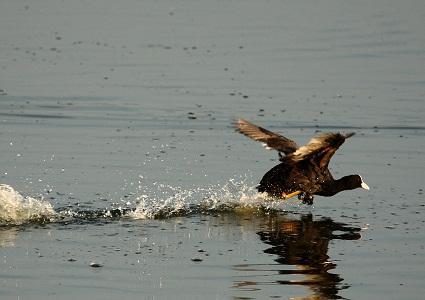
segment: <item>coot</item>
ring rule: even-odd
[[[267,148],[277,150],[279,154],[280,163],[267,172],[261,180],[257,188],[259,192],[265,192],[270,196],[285,199],[298,195],[298,198],[304,202],[311,205],[313,202],[313,195],[328,196],[332,196],[342,191],[355,189],[360,187],[369,190],[368,186],[362,179],[361,175],[348,175],[336,180],[333,177],[328,168],[329,162],[335,152],[344,142],[348,138],[354,135],[354,133],[321,133],[310,140],[306,145],[299,147],[294,141],[283,136],[253,124],[243,119],[238,119],[235,124],[236,130],[241,133],[255,140],[263,143]]]

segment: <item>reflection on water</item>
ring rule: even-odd
[[[15,245],[15,241],[18,234],[18,228],[16,227],[0,227],[0,248],[10,247],[14,247]]]
[[[235,267],[237,270],[272,274],[266,278],[274,278],[268,282],[260,282],[253,280],[237,282],[235,287],[245,290],[257,290],[262,285],[278,284],[285,285],[299,285],[306,286],[311,290],[311,294],[301,299],[339,299],[338,293],[340,289],[348,288],[349,284],[342,284],[343,278],[338,274],[329,272],[336,268],[336,262],[329,259],[328,250],[330,240],[356,240],[360,238],[360,228],[352,227],[342,223],[338,223],[329,218],[321,218],[315,221],[312,215],[308,214],[296,219],[292,216],[283,216],[271,219],[258,234],[261,240],[270,247],[264,250],[265,253],[277,255],[275,261],[279,264],[263,265],[239,265]]]

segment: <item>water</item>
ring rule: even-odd
[[[422,299],[425,255],[424,214],[425,126],[424,1],[302,1],[120,1],[61,2],[42,0],[34,2],[4,1],[0,3],[0,249],[0,299],[200,299],[341,299]],[[234,132],[231,123],[239,116],[303,143],[318,131],[353,131],[357,134],[343,145],[330,164],[335,178],[358,172],[372,189],[368,192],[361,190],[343,192],[331,198],[316,197],[312,208],[292,199],[286,202],[271,201],[256,193],[255,186],[263,174],[278,162],[276,153],[263,150],[262,146]]]

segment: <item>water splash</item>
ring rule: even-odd
[[[139,186],[140,190],[139,195],[136,199],[138,203],[136,209],[130,212],[128,216],[135,219],[142,219],[165,218],[176,216],[189,215],[195,213],[216,213],[230,211],[262,212],[280,209],[283,203],[269,198],[264,194],[256,191],[255,187],[246,183],[246,179],[239,180],[231,179],[224,184],[220,184],[203,187],[183,188],[157,183],[149,188]]]
[[[10,186],[4,184],[0,184],[0,225],[18,225],[31,222],[49,222],[55,218],[56,214],[52,206],[49,202],[43,200],[39,200],[29,197],[24,197]]]
[[[283,209],[286,204],[281,201],[272,199],[261,193],[258,193],[252,184],[247,184],[246,178],[241,180],[229,179],[226,183],[206,186],[187,188],[157,183],[147,186],[139,185],[136,199],[137,207],[124,207],[96,210],[78,210],[67,208],[55,211],[50,203],[44,200],[38,200],[31,197],[24,197],[8,185],[0,185],[0,225],[18,225],[30,223],[71,222],[103,221],[122,218],[143,219],[149,219],[168,218],[178,216],[186,216],[197,213],[204,214],[210,214],[228,212],[255,213],[266,213]]]

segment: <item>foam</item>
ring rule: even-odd
[[[207,187],[182,188],[168,185],[155,183],[152,187],[148,188],[139,186],[140,190],[136,200],[137,204],[136,209],[128,214],[129,217],[136,219],[143,219],[166,218],[176,216],[189,215],[195,213],[214,213],[245,210],[254,211],[276,210],[280,208],[282,204],[280,201],[274,201],[262,193],[258,193],[254,186],[247,184],[245,180],[238,181],[234,179],[230,179],[224,184],[211,185]]]
[[[44,200],[38,200],[31,197],[24,197],[10,186],[5,184],[0,184],[0,225],[18,225],[31,222],[49,222],[55,218],[56,214],[51,204]]]

